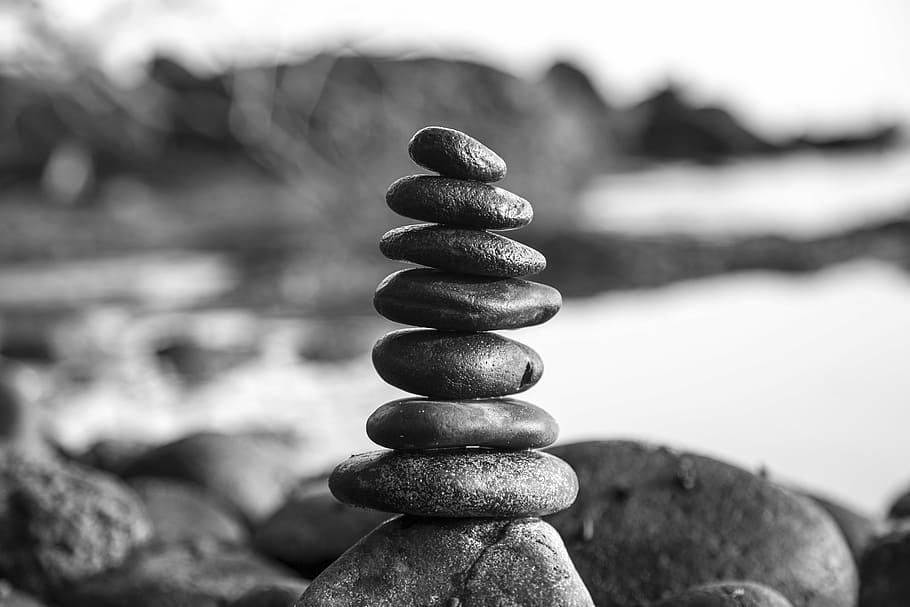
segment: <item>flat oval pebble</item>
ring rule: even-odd
[[[417,264],[454,272],[495,277],[519,277],[537,274],[546,268],[546,259],[539,251],[501,235],[481,230],[448,227],[436,224],[418,224],[396,228],[384,234],[380,241],[380,251],[388,258]]]
[[[543,372],[543,364],[538,354],[528,346],[493,333],[452,333],[423,329],[406,329],[387,334],[376,343],[371,354],[375,369],[386,382],[405,391],[429,397],[447,399],[463,399],[506,396],[524,391],[538,382]]]
[[[385,278],[378,287],[373,298],[374,307],[382,315],[390,320],[404,324],[435,328],[448,331],[484,331],[521,328],[541,324],[552,318],[560,309],[562,301],[559,291],[549,286],[517,278],[492,278],[448,273],[438,270],[419,268],[399,271]]]
[[[404,450],[445,448],[473,446],[507,449],[529,449],[545,447],[553,443],[558,436],[558,424],[550,414],[533,404],[514,399],[500,399],[461,401],[446,401],[416,398],[407,398],[386,403],[373,412],[366,424],[367,433],[372,441],[387,448]]]
[[[408,151],[414,162],[423,167],[449,177],[486,182],[498,181],[506,175],[507,167],[503,159],[489,148],[475,139],[462,132],[445,127],[429,126],[418,131],[409,142]]]
[[[520,228],[531,222],[533,215],[531,204],[526,200],[506,190],[484,183],[427,175],[414,175],[398,179],[388,189],[386,199],[388,206],[398,214],[415,219],[464,227],[497,230],[506,230]]]
[[[479,449],[462,449],[428,452],[378,451],[355,455],[335,468],[329,480],[330,491],[342,502],[383,511],[434,517],[507,517],[536,516],[561,511],[572,504],[578,492],[577,478],[571,467],[559,458],[539,451],[502,452]]]

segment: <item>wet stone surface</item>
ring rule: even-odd
[[[564,461],[544,453],[533,451],[502,452],[480,449],[458,449],[426,452],[376,451],[353,456],[333,470],[329,483],[332,493],[343,502],[390,512],[437,517],[512,517],[547,514],[564,509],[574,501],[578,488],[575,473]]]
[[[531,205],[527,200],[499,187],[478,182],[426,175],[414,175],[401,178],[391,184],[386,195],[386,202],[391,209],[401,215],[419,220],[470,228],[497,230],[508,230],[523,227],[532,221],[533,213]]]
[[[435,398],[462,399],[506,396],[524,391],[538,382],[543,372],[543,364],[538,354],[528,346],[493,333],[453,333],[422,329],[408,329],[390,333],[381,338],[373,348],[372,357],[374,366],[381,377],[392,385],[412,393]]]
[[[539,273],[546,268],[546,259],[539,251],[499,234],[475,229],[455,228],[437,224],[418,224],[400,227],[389,231],[380,239],[380,251],[388,258],[460,273],[499,277],[521,277]]]
[[[377,288],[373,301],[375,309],[385,317],[396,322],[410,325],[435,328],[448,331],[485,331],[521,328],[541,324],[555,316],[562,304],[561,294],[550,286],[517,278],[501,279],[447,273],[437,270],[419,268],[402,270],[385,278]]]
[[[367,433],[371,440],[386,448],[407,450],[449,448],[467,446],[478,446],[503,449],[522,449],[541,448],[553,443],[558,435],[558,424],[550,414],[535,405],[514,399],[499,399],[460,401],[446,401],[416,398],[392,401],[381,406],[367,419]]]
[[[487,182],[498,181],[506,175],[507,168],[504,160],[489,148],[472,137],[457,130],[435,126],[430,126],[422,129],[413,136],[408,146],[408,152],[414,162],[423,167],[449,177]]]

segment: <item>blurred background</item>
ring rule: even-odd
[[[634,436],[706,452],[878,511],[910,476],[910,370],[910,4],[896,0],[560,2],[557,8],[466,0],[437,9],[418,3],[167,0],[0,1],[0,376],[37,414],[33,424],[65,450],[164,441],[194,430],[259,430],[291,434],[314,472],[370,446],[362,425],[374,407],[405,394],[380,382],[368,359],[373,341],[394,326],[371,311],[376,282],[401,265],[381,258],[376,242],[386,230],[407,222],[384,205],[384,190],[395,178],[420,171],[407,159],[406,142],[423,125],[442,125],[466,131],[495,149],[510,165],[504,185],[535,205],[535,222],[512,236],[543,251],[550,265],[538,279],[563,291],[565,308],[551,323],[513,335],[539,351],[548,367],[542,381],[523,397],[550,410],[562,425],[561,441]]]

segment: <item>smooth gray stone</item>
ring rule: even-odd
[[[498,181],[506,175],[507,169],[505,161],[489,148],[475,139],[462,132],[449,128],[434,126],[428,126],[417,132],[409,142],[408,151],[413,161],[423,167],[449,177],[486,182]]]
[[[335,468],[329,480],[329,486],[334,496],[345,503],[390,512],[436,517],[503,517],[538,516],[563,510],[572,504],[578,492],[577,478],[571,467],[559,458],[537,451],[513,451],[505,452],[482,449],[457,449],[419,452],[393,451],[376,451],[355,455]]]
[[[461,399],[506,396],[527,390],[538,382],[543,372],[543,364],[538,354],[528,346],[493,333],[463,333],[443,332],[426,329],[406,329],[387,334],[376,343],[372,352],[373,364],[379,375],[388,383],[409,392],[434,398]]]
[[[393,229],[384,234],[380,241],[380,251],[388,258],[460,273],[499,277],[519,277],[537,274],[546,268],[546,259],[539,251],[502,235],[481,230],[457,228],[436,224],[415,224]]]
[[[707,584],[693,588],[653,604],[651,607],[792,607],[792,603],[775,590],[766,586],[751,582],[727,581]]]
[[[598,605],[645,605],[699,585],[727,579],[746,579],[775,589],[797,607],[855,607],[857,587],[856,568],[848,546],[832,519],[810,500],[786,490],[760,476],[712,458],[639,442],[614,440],[558,445],[547,450],[567,461],[577,472],[581,489],[574,506],[546,519],[559,531],[574,562]]]
[[[528,201],[506,190],[484,183],[427,175],[414,175],[401,178],[391,184],[386,195],[386,201],[389,207],[398,214],[415,219],[464,227],[497,230],[508,230],[523,227],[532,221],[533,211]]]
[[[373,412],[366,423],[367,435],[377,444],[391,449],[408,450],[434,449],[473,446],[506,449],[528,449],[545,447],[553,443],[558,436],[558,424],[550,414],[535,405],[515,399],[502,399],[459,401],[445,401],[417,398],[407,398],[386,403]]]
[[[385,278],[378,286],[373,299],[374,308],[387,319],[400,323],[449,331],[482,331],[516,329],[541,324],[552,318],[560,309],[562,302],[560,292],[549,286],[516,278],[495,278],[446,273],[439,270],[419,268],[398,271]]]
[[[591,598],[570,560],[558,535],[550,526],[536,518],[506,519],[428,519],[403,516],[392,519],[361,540],[312,582],[296,604],[300,607],[594,607]]]

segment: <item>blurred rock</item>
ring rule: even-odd
[[[45,607],[44,603],[41,602],[31,596],[14,589],[10,586],[8,582],[0,580],[0,607]]]
[[[877,538],[868,546],[862,557],[859,568],[861,585],[858,607],[905,607],[910,604],[910,539],[910,526],[903,524]]]
[[[51,457],[54,451],[47,441],[43,433],[43,414],[38,403],[28,402],[27,397],[10,379],[0,372],[0,448],[9,449],[36,457]]]
[[[888,517],[891,519],[910,519],[910,488],[908,490],[895,499],[895,500],[890,506],[888,512]]]
[[[681,593],[652,604],[650,607],[792,607],[791,603],[776,591],[763,585],[750,582],[737,582],[731,581],[708,584],[687,590]]]
[[[199,487],[185,482],[166,479],[146,478],[139,477],[131,480],[130,484],[144,502],[153,526],[153,540],[162,544],[186,542],[191,543],[206,543],[245,544],[248,535],[247,530],[237,518]]]
[[[256,522],[271,514],[283,501],[288,491],[299,475],[297,463],[299,451],[293,441],[280,434],[237,434],[197,433],[157,447],[139,456],[128,465],[122,474],[128,478],[143,476],[179,479],[203,488],[207,493],[234,508],[249,521]]]
[[[151,450],[155,445],[140,440],[111,438],[103,438],[93,443],[83,452],[75,457],[76,461],[88,466],[116,475],[122,476],[125,470],[140,456]]]
[[[326,483],[323,482],[304,491],[298,491],[270,517],[260,524],[253,535],[253,544],[257,550],[266,555],[293,567],[306,577],[313,577],[364,536],[393,515],[373,510],[353,507],[340,502],[332,496]]]
[[[301,582],[294,584],[288,583],[281,585],[264,586],[255,588],[247,592],[236,600],[230,603],[228,607],[294,607],[298,599],[306,588],[306,584]]]
[[[299,587],[305,582],[289,571],[243,549],[222,547],[212,551],[198,551],[191,547],[173,545],[138,551],[121,568],[94,577],[81,583],[70,593],[60,599],[62,607],[122,607],[126,605],[139,607],[222,607],[253,588],[265,585],[275,585]]]
[[[820,506],[830,515],[841,531],[854,557],[854,560],[858,563],[867,546],[873,538],[881,529],[881,524],[869,516],[860,513],[845,505],[826,497],[815,494],[804,494]]]
[[[41,596],[64,597],[68,587],[94,574],[120,565],[131,551],[150,538],[151,526],[141,501],[130,489],[113,478],[77,465],[31,459],[9,452],[0,453],[0,575],[18,587]]]
[[[581,484],[578,499],[570,509],[545,518],[561,533],[572,559],[597,604],[623,606],[644,604],[674,593],[680,593],[694,585],[726,579],[747,579],[776,589],[798,607],[853,607],[857,589],[857,574],[849,549],[833,521],[813,503],[746,471],[706,457],[630,441],[603,441],[561,445],[548,450],[573,466]]]

